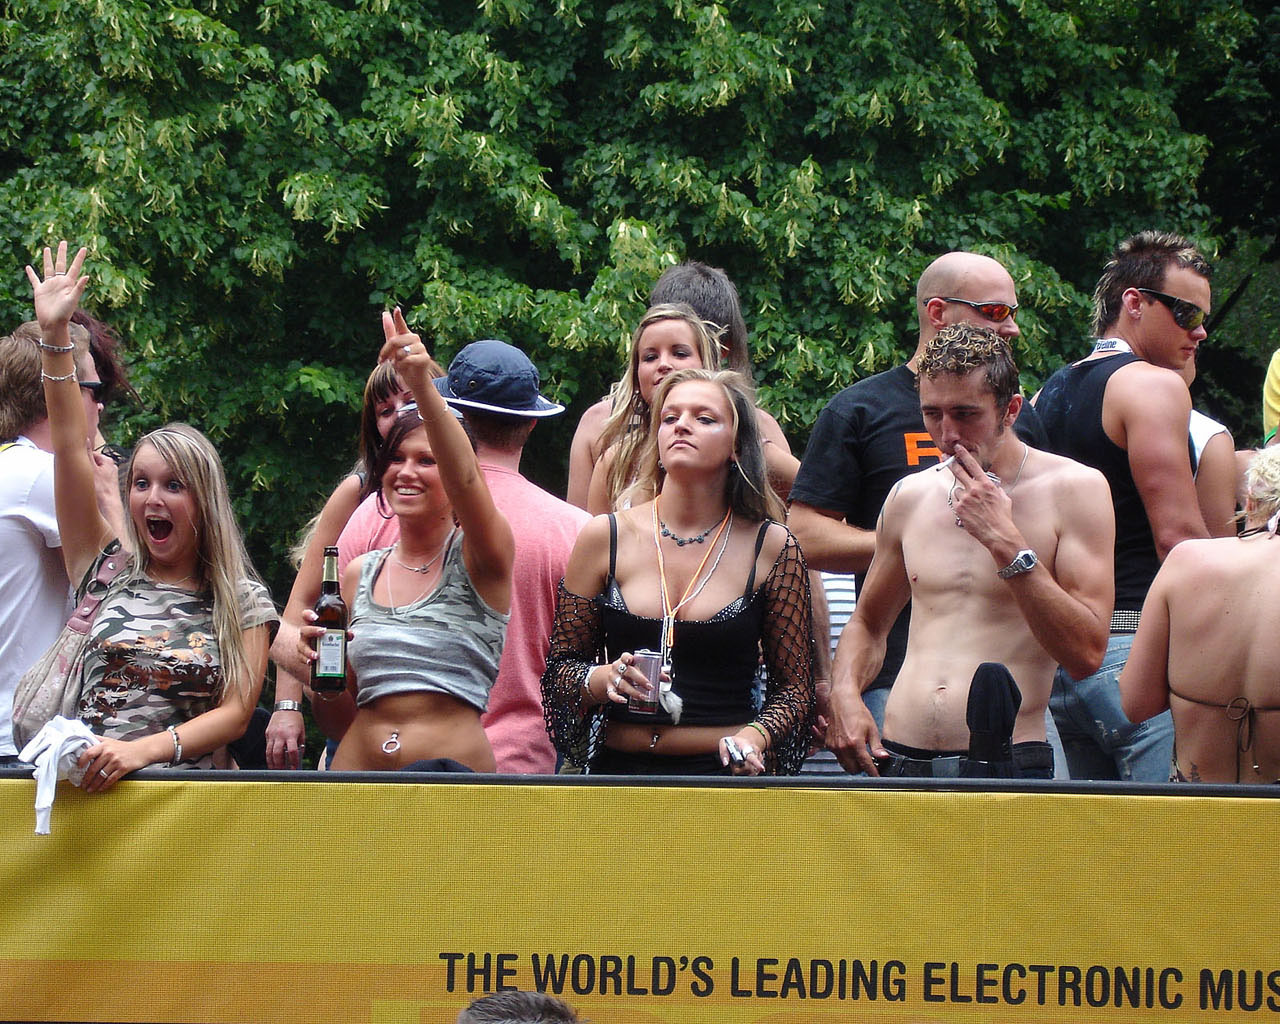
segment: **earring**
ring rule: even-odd
[[[393,512],[383,513],[384,503],[383,492],[379,489],[376,493],[375,508],[380,517],[384,520],[389,521],[395,517]]]
[[[665,472],[665,468],[661,459],[659,458],[657,461],[657,469],[661,472]]]

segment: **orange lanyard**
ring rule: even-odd
[[[727,511],[699,566],[685,590],[679,602],[672,606],[665,574],[665,563],[661,544],[659,524],[659,498],[655,498],[653,506],[653,530],[661,584],[661,595],[663,611],[663,624],[661,638],[663,665],[670,665],[669,653],[674,641],[674,619],[679,610],[700,593],[716,567],[699,583],[699,578],[702,574],[712,553],[720,543],[721,538],[732,519],[732,510]]]

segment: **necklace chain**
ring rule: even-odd
[[[191,573],[176,581],[171,582],[158,579],[153,576],[151,577],[154,583],[168,586],[177,587],[189,580],[193,579],[195,573]]]
[[[399,539],[393,547],[392,558],[403,568],[409,571],[420,574],[426,574],[439,559],[445,550],[443,546],[440,549],[429,561],[420,566],[415,566],[407,564],[401,560],[396,552],[401,546]],[[452,536],[452,530],[445,542],[447,546],[447,542]]]
[[[682,537],[674,534],[659,516],[658,520],[661,535],[670,538],[680,547],[693,543],[702,544],[711,533],[723,520],[713,524],[699,534],[689,537]]]
[[[1024,452],[1018,468],[1013,479],[1009,485],[1004,488],[1006,494],[1011,494],[1019,481],[1029,454],[1029,445],[1023,442]],[[959,483],[958,478],[954,477],[947,493],[947,504],[954,512],[953,495]],[[997,485],[1003,487],[1001,480],[997,475],[987,472],[987,476]],[[959,516],[955,515],[955,525],[963,528],[963,523]]]
[[[446,537],[444,542],[435,556],[427,563],[421,567],[416,567],[403,563],[395,553],[396,549],[400,547],[400,540],[393,546],[391,554],[398,565],[413,573],[425,574],[442,556],[456,532],[455,526]],[[388,571],[386,578],[387,593],[390,600],[390,608],[392,615],[399,615],[398,606],[392,590],[391,575]],[[418,595],[402,606],[407,607],[419,600],[425,595],[430,586],[430,581],[427,581]]]

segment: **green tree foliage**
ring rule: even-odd
[[[763,404],[777,414],[798,444],[832,390],[899,360],[911,347],[913,281],[929,258],[954,247],[989,252],[1012,269],[1025,307],[1020,357],[1029,385],[1084,348],[1091,283],[1114,240],[1144,226],[1181,230],[1211,244],[1223,229],[1197,191],[1214,126],[1188,131],[1181,107],[1188,81],[1226,75],[1240,49],[1257,45],[1258,19],[1231,0],[1149,3],[1126,0],[902,0],[895,2],[571,0],[445,0],[429,5],[313,0],[9,0],[0,23],[0,213],[9,225],[0,305],[9,323],[30,316],[22,265],[45,243],[64,236],[92,247],[90,307],[126,336],[145,406],[117,428],[129,434],[176,416],[205,428],[223,452],[255,555],[279,593],[287,581],[283,546],[351,459],[358,394],[380,339],[378,309],[400,302],[443,361],[474,337],[501,336],[527,349],[571,415],[535,436],[535,475],[560,480],[573,419],[617,374],[625,341],[658,272],[683,257],[725,266],[744,296]],[[1241,90],[1251,109],[1273,118],[1268,97]]]

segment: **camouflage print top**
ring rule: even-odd
[[[211,592],[195,593],[130,575],[126,569],[112,585],[95,618],[84,660],[80,717],[97,735],[130,741],[195,718],[219,704],[222,684],[218,645],[213,626]],[[256,581],[244,580],[241,590],[240,622],[243,629],[279,621],[266,588]],[[183,767],[212,768],[212,754],[184,763]],[[96,559],[84,580],[92,580],[99,566]],[[76,599],[83,597],[83,582]]]

